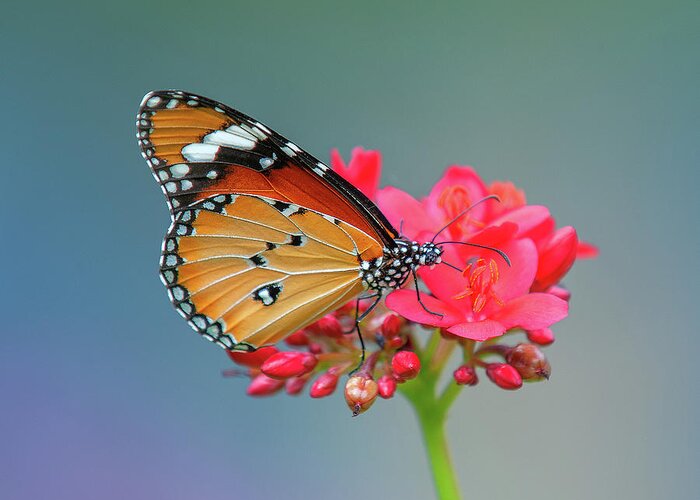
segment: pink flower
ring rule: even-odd
[[[346,165],[337,149],[331,150],[331,165],[334,171],[346,180],[362,191],[369,199],[374,200],[379,183],[381,172],[381,155],[379,151],[373,150],[366,150],[360,147],[355,147],[352,151],[350,162]]]
[[[369,408],[377,398],[390,399],[401,385],[411,392],[410,384],[426,384],[426,377],[420,368],[423,361],[429,374],[437,366],[444,366],[445,360],[440,360],[441,345],[456,344],[464,361],[452,374],[457,385],[475,385],[481,369],[500,388],[512,390],[521,387],[524,379],[532,382],[549,376],[550,364],[536,345],[545,346],[555,341],[551,326],[568,315],[569,291],[559,284],[577,259],[595,257],[599,251],[594,246],[580,241],[573,227],[558,228],[547,206],[528,205],[524,192],[509,181],[495,181],[488,186],[471,167],[450,166],[428,195],[419,200],[394,187],[378,188],[381,170],[381,156],[378,152],[355,147],[348,165],[334,149],[331,161],[334,170],[375,202],[395,227],[402,229],[402,237],[422,242],[434,240],[443,249],[443,264],[418,269],[418,276],[429,292],[422,292],[420,304],[410,279],[405,288],[393,292],[362,320],[363,352],[354,331],[357,309],[361,315],[369,306],[369,300],[356,304],[354,300],[286,338],[287,350],[280,352],[276,347],[264,347],[253,353],[229,353],[231,360],[244,369],[225,370],[227,376],[249,376],[248,395],[265,396],[285,390],[290,395],[299,394],[310,383],[309,396],[322,399],[335,391],[342,375],[351,375],[344,388],[345,400],[355,416]],[[421,332],[411,327],[416,324],[434,326],[433,339],[439,343],[431,358],[422,347]],[[460,340],[484,341],[520,329],[532,343],[508,346],[511,336],[483,345]],[[501,363],[482,358],[499,356]]]
[[[509,256],[512,266],[508,266],[500,257],[486,250],[479,251],[462,274],[446,266],[438,266],[432,270],[421,271],[420,276],[433,295],[423,294],[422,299],[427,308],[444,316],[434,315],[427,311],[418,303],[415,291],[406,289],[393,292],[386,298],[387,307],[411,320],[422,324],[440,327],[457,336],[481,341],[503,334],[506,330],[516,327],[531,330],[547,328],[567,315],[568,306],[566,302],[550,294],[529,292],[537,267],[537,252],[533,242],[528,239],[510,239],[507,243],[501,242],[497,246]],[[492,231],[494,238],[499,238],[510,229],[502,225],[499,230]]]

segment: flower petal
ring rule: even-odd
[[[545,293],[531,293],[510,301],[498,311],[491,315],[491,318],[503,324],[508,329],[516,326],[528,330],[534,330],[546,328],[566,317],[568,313],[568,303],[565,301],[553,295]]]
[[[586,242],[579,241],[576,258],[579,259],[585,259],[596,258],[599,254],[599,250],[596,246]]]
[[[410,239],[416,240],[419,234],[426,231],[434,235],[435,229],[435,224],[426,212],[422,204],[406,192],[391,186],[378,190],[376,194],[377,205],[393,226],[402,231],[402,235]]]
[[[494,291],[501,301],[505,302],[528,293],[535,277],[537,266],[538,255],[534,243],[529,239],[517,239],[499,248],[508,256],[511,262],[509,267],[499,256],[487,251],[488,257],[493,258],[497,262],[499,273],[499,280],[494,286]],[[482,254],[485,258],[487,254]]]
[[[435,221],[443,222],[445,216],[441,202],[442,195],[445,190],[451,187],[458,186],[464,188],[469,196],[470,203],[474,203],[487,195],[487,190],[485,185],[479,176],[472,167],[464,166],[451,166],[445,172],[440,180],[433,187],[430,194],[424,201],[427,211]],[[471,217],[478,220],[482,220],[486,209],[483,203],[472,210]]]
[[[537,272],[535,281],[532,286],[533,291],[544,291],[561,280],[571,267],[575,261],[578,243],[578,239],[575,229],[570,226],[566,226],[557,230],[539,250],[539,258]]]
[[[491,225],[497,225],[506,222],[513,222],[519,226],[518,236],[535,238],[535,236],[541,236],[540,232],[546,233],[545,229],[553,229],[553,223],[548,208],[544,206],[534,205],[527,205],[511,211],[491,222]]]
[[[352,150],[351,158],[349,163],[346,167],[341,157],[336,149],[331,151],[331,165],[334,171],[361,191],[370,199],[374,199],[379,183],[381,172],[381,152],[374,150],[366,150],[361,147],[357,147]]]
[[[415,291],[411,290],[397,290],[386,296],[386,306],[391,310],[410,320],[421,324],[441,327],[445,328],[464,320],[463,316],[456,310],[449,305],[425,293],[421,294],[421,300],[426,307],[434,312],[443,314],[443,316],[434,315],[425,310],[418,302]]]
[[[501,323],[491,320],[482,320],[484,321],[459,323],[447,329],[448,332],[461,337],[479,341],[483,341],[503,334],[506,329]]]

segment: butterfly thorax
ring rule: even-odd
[[[362,281],[366,288],[381,291],[385,289],[396,289],[402,286],[409,276],[420,267],[425,265],[432,266],[441,262],[442,249],[430,242],[421,244],[403,239],[395,239],[392,247],[384,249],[384,255],[376,259],[361,262],[361,271]]]

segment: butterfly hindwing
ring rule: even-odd
[[[228,349],[248,350],[276,342],[348,301],[363,290],[358,265],[361,253],[378,244],[362,231],[342,221],[310,209],[255,195],[233,195],[214,195],[192,204],[188,209],[177,212],[163,244],[161,263],[161,276],[168,289],[171,300],[183,317],[202,335]]]

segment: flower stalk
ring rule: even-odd
[[[399,390],[411,404],[416,414],[421,431],[437,495],[440,500],[461,499],[460,490],[450,455],[445,432],[445,427],[449,409],[463,387],[451,380],[441,394],[438,389],[438,383],[450,355],[458,342],[443,339],[438,329],[431,336],[425,350],[415,349],[422,362],[433,361],[421,376],[407,384],[399,384]]]

